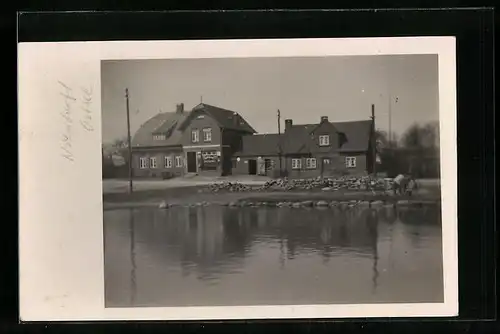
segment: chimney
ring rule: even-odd
[[[182,103],[178,104],[176,106],[176,112],[179,113],[183,113],[184,111],[184,104]]]
[[[233,123],[236,127],[237,126],[239,125],[240,117],[238,113],[234,112],[233,111],[232,121],[233,119]]]
[[[328,122],[328,116],[321,116],[320,122]]]
[[[291,128],[293,124],[293,123],[292,119],[286,119],[285,122],[285,131]]]

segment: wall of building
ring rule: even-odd
[[[203,175],[215,175],[220,176],[222,167],[221,158],[222,153],[220,145],[205,145],[207,146],[185,147],[184,150],[185,167],[183,172],[188,173],[188,153],[193,152],[196,154],[196,173]],[[204,157],[206,153],[211,156],[215,155],[216,163],[211,163],[204,164]]]
[[[339,169],[344,170],[350,175],[362,175],[367,173],[368,172],[367,159],[367,154],[364,152],[360,152],[356,153],[343,153],[339,156],[340,160],[340,164]],[[353,168],[347,168],[345,164],[345,158],[347,157],[355,157],[356,159],[356,166]]]
[[[203,155],[210,153],[214,153],[219,161],[222,154],[221,149],[221,132],[218,123],[209,115],[202,110],[192,112],[189,123],[183,132],[181,143],[183,145],[184,157],[185,161],[184,172],[188,173],[188,152],[196,152],[196,173],[204,175],[221,175],[221,162],[203,164]],[[205,141],[203,131],[206,127],[211,129],[211,141]],[[198,130],[198,142],[193,142],[192,137],[192,130]]]
[[[211,116],[200,110],[192,113],[189,118],[190,119],[189,123],[183,131],[181,142],[184,148],[188,148],[192,146],[197,146],[221,145],[221,133],[220,128],[217,122]],[[204,141],[203,134],[203,128],[211,128],[212,137],[210,141]],[[198,130],[199,134],[199,142],[192,142],[192,130]]]
[[[240,131],[226,129],[221,130],[222,146],[222,164],[223,174],[226,175],[233,174],[233,161],[235,158],[234,153],[241,150],[242,146],[242,136],[249,135]]]
[[[323,122],[314,130],[313,135],[310,139],[312,142],[310,146],[313,153],[328,153],[333,150],[338,149],[339,145],[339,134],[335,128],[331,123],[327,122]],[[320,146],[319,139],[321,135],[329,135],[329,145],[325,146]]]
[[[285,168],[287,169],[289,178],[312,178],[320,176],[329,177],[329,176],[352,175],[362,175],[366,173],[366,154],[360,153],[354,154],[345,154],[315,155],[311,155],[311,158],[316,158],[316,168],[306,168],[306,157],[294,157],[288,156],[286,159]],[[356,166],[347,168],[345,160],[346,157],[356,157]],[[292,169],[292,159],[297,159],[298,158],[302,159],[301,169]],[[322,165],[323,158],[328,158],[331,163]]]
[[[238,161],[237,156],[233,156],[232,161],[232,175],[249,175],[249,160],[256,160],[257,175],[260,175],[272,177],[276,176],[277,171],[279,171],[279,158],[276,156],[247,156],[239,157],[241,161]],[[283,169],[285,165],[285,158],[282,158]],[[268,168],[265,168],[266,160],[268,161]]]
[[[178,148],[179,149],[168,149],[146,150],[134,151],[132,157],[132,165],[134,177],[141,178],[162,178],[169,174],[173,176],[182,176],[184,173],[184,156],[182,150]],[[146,158],[148,162],[148,166],[145,168],[140,168],[140,158]],[[168,168],[166,166],[166,156],[172,157],[172,167]],[[177,168],[175,158],[176,156],[181,157],[182,166]],[[150,164],[150,158],[156,157],[156,168],[152,168]]]
[[[292,157],[288,156],[285,160],[286,161],[285,166],[287,172],[288,178],[311,178],[320,176],[321,172],[320,167],[320,162],[318,158],[317,159],[316,168],[312,169],[306,168],[306,157],[302,157],[296,156]],[[293,159],[301,159],[301,169],[296,169],[292,168],[292,163]]]

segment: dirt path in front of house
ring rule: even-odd
[[[171,189],[208,186],[208,185],[221,182],[228,182],[239,183],[251,186],[259,186],[263,185],[272,178],[261,176],[244,175],[219,177],[207,176],[201,176],[197,175],[193,176],[180,177],[166,180],[148,179],[139,179],[133,180],[133,188],[135,192],[140,192],[161,191]],[[106,179],[102,180],[103,190],[104,195],[127,193],[129,188],[129,181],[125,179]]]

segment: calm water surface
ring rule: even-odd
[[[377,210],[361,209],[344,212],[332,209],[247,208],[241,209],[214,206],[193,208],[113,210],[104,212],[105,258],[105,295],[107,307],[144,306],[165,306],[285,304],[436,302],[443,302],[442,260],[440,211],[438,207],[400,208],[384,207]]]

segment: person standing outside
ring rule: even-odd
[[[408,181],[406,185],[406,189],[405,190],[407,195],[412,196],[413,190],[416,190],[417,186],[417,184],[415,178],[411,175],[408,176]]]
[[[395,196],[397,193],[402,194],[403,189],[403,185],[405,178],[406,177],[402,174],[399,174],[394,178],[393,183],[393,191]]]

